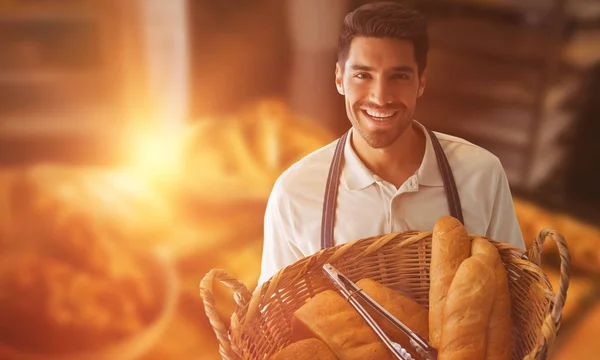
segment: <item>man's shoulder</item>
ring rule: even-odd
[[[488,150],[471,142],[459,137],[443,133],[435,132],[439,140],[449,161],[453,168],[458,167],[466,171],[483,172],[492,172],[493,175],[504,171],[500,159]]]
[[[331,162],[338,139],[306,155],[286,169],[278,178],[275,184],[275,188],[288,194],[299,193],[310,191],[322,191],[325,185]],[[323,186],[321,190],[321,182]]]

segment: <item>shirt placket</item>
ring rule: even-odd
[[[383,205],[386,218],[386,226],[385,233],[392,233],[393,221],[393,200],[397,190],[394,186],[375,176],[375,180],[378,186]]]
[[[399,189],[392,194],[389,203],[389,212],[390,216],[389,221],[390,221],[389,232],[394,232],[403,230],[407,230],[406,227],[407,223],[407,219],[397,219],[400,223],[397,228],[393,226],[396,225],[395,218],[395,214],[394,209],[400,212],[403,212],[400,206],[394,206],[396,202],[400,201],[401,196],[404,194],[417,191],[418,189],[418,182],[415,176],[413,176],[406,181]]]

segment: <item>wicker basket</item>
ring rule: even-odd
[[[299,261],[281,270],[252,294],[245,286],[219,269],[211,270],[200,283],[200,291],[205,306],[205,310],[219,341],[219,350],[223,359],[243,359],[260,360],[267,359],[290,342],[292,314],[312,296],[327,289],[334,289],[333,285],[323,274],[322,265],[329,262],[355,282],[364,277],[371,278],[391,288],[402,291],[424,306],[428,307],[429,269],[432,232],[402,232],[364,239],[326,249]],[[546,229],[541,231],[531,248],[526,252],[506,244],[488,239],[499,251],[508,274],[512,301],[513,335],[513,359],[546,359],[548,347],[553,344],[560,325],[562,311],[569,282],[569,271],[570,257],[564,238],[556,231]],[[542,245],[547,236],[557,243],[560,254],[560,290],[555,294],[547,277],[540,268]],[[213,291],[214,280],[218,280],[233,290],[237,308],[232,316],[229,328],[216,313]]]

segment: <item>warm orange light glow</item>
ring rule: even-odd
[[[145,177],[149,177],[155,180],[173,180],[178,173],[182,161],[183,153],[184,138],[183,133],[178,131],[161,129],[157,127],[153,129],[147,129],[131,132],[132,136],[128,138],[127,150],[128,168],[140,175]]]

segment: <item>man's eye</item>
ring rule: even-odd
[[[395,79],[407,80],[410,79],[409,75],[405,73],[400,73],[393,75],[392,78]]]
[[[358,73],[354,76],[359,79],[365,79],[369,78],[369,74],[367,73]]]

